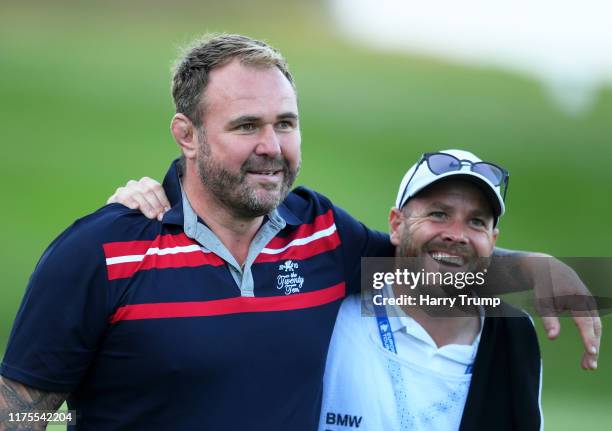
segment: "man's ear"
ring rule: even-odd
[[[196,128],[188,117],[180,113],[176,113],[172,119],[171,124],[171,132],[186,159],[195,159],[196,157],[198,145],[198,134]]]
[[[499,229],[497,228],[493,228],[491,237],[492,239],[492,246],[491,251],[494,249],[497,239],[499,235]]]
[[[403,219],[403,215],[400,209],[394,207],[391,210],[389,216],[389,230],[391,243],[397,247],[400,243],[400,231]]]

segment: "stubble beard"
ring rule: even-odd
[[[209,145],[202,134],[200,151],[198,151],[197,162],[198,175],[203,186],[210,191],[215,198],[236,217],[245,218],[253,218],[266,215],[279,206],[286,197],[299,171],[299,166],[292,170],[287,159],[280,155],[275,158],[264,156],[251,155],[243,164],[237,174],[226,169],[213,158]],[[247,182],[247,171],[268,170],[266,169],[282,171],[283,177],[280,186],[273,184],[259,184],[260,191]]]
[[[400,258],[415,258],[413,271],[418,271],[426,267],[425,260],[430,250],[434,249],[447,251],[453,253],[458,253],[467,256],[468,263],[465,267],[460,269],[463,272],[476,272],[481,271],[488,266],[489,258],[478,257],[475,252],[468,247],[458,246],[449,246],[434,240],[420,246],[414,244],[410,235],[404,235],[396,249],[396,256]],[[474,286],[467,285],[460,290],[452,286],[442,285],[440,286],[421,286],[417,287],[417,291],[443,297],[453,297],[459,294],[470,294],[474,290]],[[455,268],[447,268],[443,269],[440,267],[435,270],[439,272],[455,272]]]

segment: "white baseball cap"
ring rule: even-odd
[[[415,164],[408,170],[401,181],[396,200],[396,208],[402,208],[408,200],[433,183],[452,176],[460,176],[471,181],[478,185],[488,198],[494,211],[495,221],[505,212],[504,200],[502,196],[502,185],[507,186],[508,172],[499,166],[482,160],[470,152],[454,149],[432,153],[427,153]],[[449,155],[455,158],[444,157],[444,155]]]

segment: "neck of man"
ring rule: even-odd
[[[456,303],[461,299],[457,298],[453,307],[445,305],[434,305],[430,306],[420,305],[405,305],[401,307],[405,313],[419,323],[433,340],[438,348],[451,344],[466,345],[471,345],[475,340],[480,330],[481,323],[478,309],[473,306],[462,307]],[[415,290],[410,295],[417,297],[417,304],[419,304],[419,296],[428,294],[425,292],[418,292]],[[402,292],[397,286],[393,287],[395,297],[399,297]]]
[[[244,264],[252,241],[264,220],[264,215],[252,218],[239,216],[213,196],[195,175],[184,175],[183,180],[184,190],[194,211],[217,236],[240,265]]]

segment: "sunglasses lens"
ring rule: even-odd
[[[498,186],[501,184],[504,175],[500,168],[491,164],[484,162],[475,163],[472,167],[472,171],[477,173],[483,176],[489,180],[493,185]]]
[[[428,156],[428,164],[429,168],[434,174],[439,175],[447,172],[459,170],[461,168],[461,164],[459,160],[452,156],[444,154],[433,154]]]

